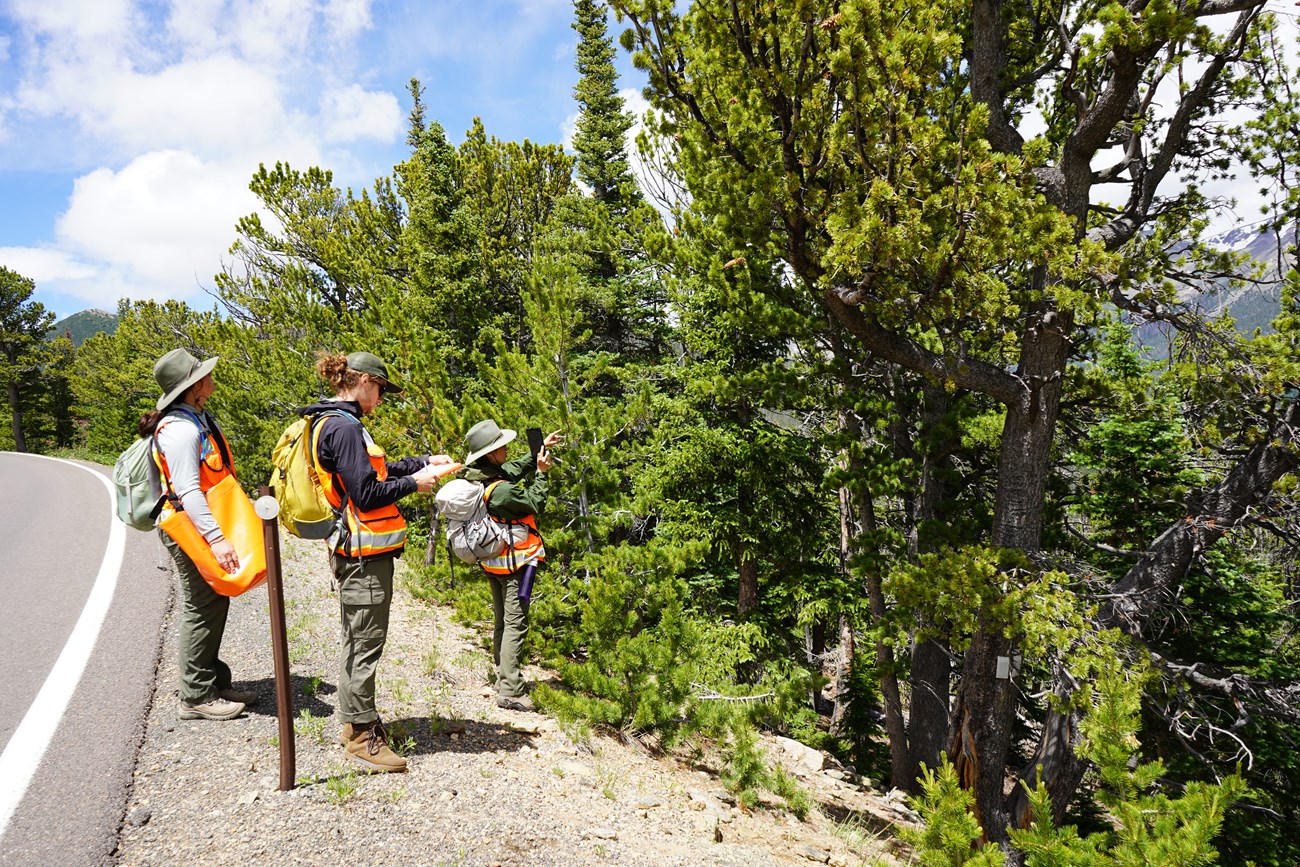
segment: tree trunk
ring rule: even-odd
[[[909,792],[920,793],[920,767],[937,768],[952,736],[950,725],[951,675],[951,656],[947,642],[936,639],[914,641],[911,669],[911,702],[908,718],[908,730],[910,745]],[[921,538],[921,528],[927,522],[934,520],[946,492],[939,470],[946,461],[949,443],[935,442],[920,453],[921,475],[909,535],[909,556],[914,560],[924,551],[933,550],[933,546]],[[923,415],[925,430],[922,442],[933,439],[929,434],[941,429],[943,419],[952,407],[952,396],[942,387],[926,380],[923,385],[924,393]],[[931,624],[917,624],[922,629]]]
[[[904,790],[908,789],[909,748],[893,647],[878,639],[875,646],[877,666],[881,673],[879,682],[891,759],[891,787]],[[845,570],[851,546],[849,540],[877,529],[874,508],[869,491],[856,497],[848,488],[840,488],[841,546]],[[866,575],[866,589],[872,620],[879,623],[888,613],[882,587],[882,577],[872,568]],[[862,438],[860,419],[851,413],[842,413],[841,426],[856,440]],[[851,449],[848,460],[851,477],[863,478],[867,471],[862,461]],[[837,703],[843,701],[837,694]]]
[[[430,528],[424,558],[424,565],[430,566],[435,564],[438,551],[437,541],[440,525],[436,506],[432,504],[428,507],[429,523]]]
[[[942,754],[948,747],[951,739],[950,722],[950,688],[951,666],[949,649],[946,643],[933,639],[915,643],[912,654],[911,677],[911,705],[909,711],[909,731],[911,759],[909,792],[920,792],[919,781],[921,764],[933,770],[939,766]]]
[[[739,616],[745,617],[756,610],[758,597],[758,563],[749,553],[747,549],[742,547],[738,567],[739,580],[737,608]]]
[[[23,431],[23,425],[22,412],[19,401],[19,390],[16,382],[10,382],[7,386],[8,399],[11,407],[11,417],[12,431],[16,452],[27,452]]]
[[[1022,400],[1008,403],[1001,445],[992,541],[995,546],[1036,553],[1040,544],[1045,492],[1050,463],[1050,450],[1058,417],[1064,367],[1071,347],[1064,335],[1069,319],[1043,305],[1032,311],[1021,344],[1019,375],[1028,388]],[[1011,664],[1015,649],[998,624],[981,619],[963,662],[961,686],[958,692],[950,754],[960,779],[974,794],[976,817],[989,840],[1010,851],[1005,782],[1017,696]],[[1041,267],[1034,277],[1037,285],[1045,284],[1045,272]],[[1000,660],[1004,676],[998,677]]]
[[[851,622],[846,615],[840,615],[838,627],[839,637],[835,676],[834,703],[829,724],[829,732],[835,736],[842,736],[845,732],[846,716],[851,699],[850,690],[850,677],[855,656],[855,640]]]
[[[1031,811],[1026,788],[1034,790],[1040,781],[1046,786],[1050,799],[1053,823],[1059,826],[1063,822],[1075,792],[1082,780],[1088,763],[1078,756],[1077,749],[1081,741],[1080,724],[1083,718],[1077,713],[1062,714],[1050,710],[1045,720],[1038,745],[1028,764],[1020,771],[1019,781],[1007,798],[1007,813],[1012,827],[1027,828],[1036,818]],[[1078,686],[1065,673],[1059,673],[1054,679],[1053,693],[1062,701],[1067,701]]]

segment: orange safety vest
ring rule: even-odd
[[[205,495],[223,479],[234,474],[234,467],[228,463],[225,456],[230,454],[229,446],[224,436],[218,429],[209,430],[202,424],[198,415],[189,410],[182,411],[198,425],[200,431],[207,434],[201,445],[201,453],[199,465],[199,491]],[[170,495],[164,508],[163,515],[168,510],[175,510],[172,498],[175,494],[167,464],[166,459],[158,445],[157,432],[177,418],[173,416],[162,420],[156,428],[152,448],[153,458],[158,468],[165,492]]]
[[[167,494],[157,524],[183,551],[214,591],[224,596],[237,596],[259,585],[266,580],[267,571],[261,521],[248,497],[239,486],[231,462],[228,442],[216,427],[209,431],[197,414],[186,408],[185,412],[206,435],[201,442],[199,468],[199,487],[224,538],[234,549],[240,563],[239,569],[232,574],[219,564],[207,540],[201,536],[190,517],[183,509],[172,483],[166,459],[158,445],[157,435],[153,437],[152,453]],[[161,421],[156,430],[173,421],[175,417]]]
[[[521,519],[507,521],[488,516],[493,520],[508,525],[512,541],[499,555],[480,561],[479,565],[487,572],[500,575],[509,575],[532,562],[545,560],[545,551],[542,538],[536,524],[534,515],[528,515]],[[492,490],[504,480],[499,479],[485,486],[483,497],[485,506],[489,503]]]
[[[407,531],[406,523],[395,503],[360,512],[348,495],[340,477],[322,468],[319,453],[319,440],[324,424],[323,419],[312,431],[311,455],[315,471],[327,500],[334,509],[344,515],[326,541],[334,552],[345,557],[364,558],[403,550]],[[361,428],[369,459],[380,481],[385,481],[388,476],[386,453],[376,443],[360,421],[347,413],[348,418],[356,422]]]

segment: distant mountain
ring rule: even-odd
[[[1262,282],[1233,289],[1224,288],[1192,294],[1196,297],[1183,300],[1194,300],[1213,315],[1225,311],[1232,316],[1240,333],[1249,335],[1258,329],[1265,333],[1271,331],[1271,323],[1280,310],[1280,280],[1278,256],[1279,246],[1285,249],[1286,243],[1280,245],[1277,233],[1260,233],[1256,227],[1239,227],[1210,238],[1207,244],[1218,249],[1247,254],[1251,259],[1263,265],[1264,271]]]
[[[1264,267],[1260,281],[1230,288],[1226,279],[1207,280],[1199,286],[1184,286],[1179,293],[1179,300],[1191,310],[1211,318],[1225,312],[1232,316],[1237,331],[1244,335],[1271,332],[1273,320],[1280,311],[1280,284],[1278,262],[1279,237],[1273,233],[1261,233],[1255,226],[1242,226],[1206,239],[1205,244],[1210,248],[1244,254]],[[1149,322],[1137,328],[1137,339],[1150,358],[1165,359],[1171,347],[1172,329],[1167,323]]]
[[[51,328],[50,335],[53,339],[69,334],[74,346],[78,346],[88,338],[100,332],[111,334],[115,333],[118,323],[117,315],[101,310],[92,309],[73,314],[55,323]]]

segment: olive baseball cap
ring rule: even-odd
[[[403,389],[396,384],[389,375],[387,365],[377,356],[368,352],[360,351],[351,353],[346,356],[346,364],[348,369],[371,376],[382,381],[382,388],[385,393],[401,394]]]

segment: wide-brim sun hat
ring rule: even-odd
[[[218,355],[201,361],[184,348],[178,348],[167,353],[156,361],[154,368],[154,377],[162,392],[162,396],[157,400],[156,408],[161,411],[174,402],[190,387],[209,374],[213,370],[219,359]]]
[[[387,365],[377,356],[369,352],[359,351],[351,353],[346,356],[346,365],[348,369],[369,375],[373,378],[381,380],[383,393],[400,394],[404,390],[389,377]]]
[[[471,428],[465,438],[466,446],[469,452],[463,463],[467,466],[471,465],[482,457],[511,442],[516,438],[516,431],[509,429],[501,429],[494,420],[488,419],[478,423]]]

